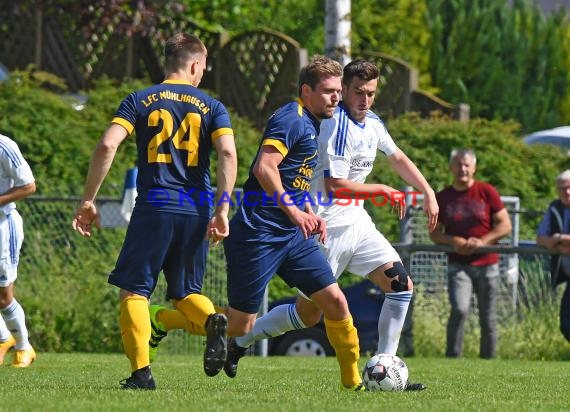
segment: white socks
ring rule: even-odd
[[[386,293],[382,309],[379,317],[378,326],[379,336],[377,353],[387,353],[395,355],[397,350],[401,333],[408,309],[412,296],[412,292],[406,291],[407,292]],[[241,347],[247,348],[253,344],[257,340],[279,336],[289,331],[306,327],[301,320],[296,310],[295,304],[279,305],[255,321],[253,329],[247,334],[236,338],[236,343]]]
[[[16,299],[14,298],[11,304],[4,308],[0,309],[0,312],[8,329],[16,341],[15,350],[26,350],[32,348],[28,340],[28,333],[25,322],[25,314],[23,309]]]
[[[0,343],[5,342],[9,339],[11,335],[4,321],[2,316],[0,316]]]
[[[246,348],[252,345],[255,341],[267,338],[278,336],[295,329],[302,329],[306,327],[301,320],[296,310],[295,304],[289,304],[279,305],[261,317],[257,319],[251,331],[247,334],[236,338],[236,342],[238,346]]]
[[[396,354],[402,329],[410,302],[412,296],[412,292],[406,291],[404,292],[386,293],[385,298],[379,318],[378,325],[379,336],[377,353],[386,353],[394,355]]]

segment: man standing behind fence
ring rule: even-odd
[[[555,287],[560,284],[566,282],[566,287],[562,297],[560,311],[560,329],[565,338],[570,342],[570,224],[570,170],[566,170],[556,177],[556,186],[559,194],[559,198],[551,202],[538,228],[536,240],[537,244],[546,248],[554,254],[551,257],[551,264],[552,286]]]
[[[480,358],[492,358],[496,357],[497,329],[496,300],[500,283],[499,256],[495,253],[477,253],[477,248],[496,244],[498,240],[510,234],[512,229],[509,215],[496,189],[490,184],[474,180],[476,161],[475,151],[468,149],[453,150],[450,157],[450,169],[454,179],[454,183],[437,194],[440,211],[437,227],[430,235],[431,240],[439,244],[449,245],[453,247],[453,252],[448,253],[448,289],[451,311],[447,327],[446,357],[458,357],[462,355],[465,322],[471,305],[471,297],[474,290],[477,298],[481,331]]]
[[[207,49],[196,36],[180,33],[167,40],[165,47],[165,79],[163,83],[132,93],[124,99],[110,125],[94,151],[89,168],[83,199],[73,221],[73,228],[86,237],[91,235],[91,225],[98,221],[95,197],[110,167],[118,147],[125,138],[135,131],[138,155],[137,200],[117,263],[109,278],[110,283],[120,288],[120,328],[125,352],[131,363],[132,376],[120,382],[124,389],[155,389],[155,383],[150,371],[149,344],[151,329],[149,318],[149,299],[156,286],[159,274],[163,270],[167,285],[167,298],[172,300],[181,317],[200,328],[207,337],[204,355],[204,371],[209,376],[216,375],[222,368],[227,355],[226,339],[227,321],[225,315],[216,313],[213,303],[201,293],[208,249],[207,235],[217,242],[229,235],[228,202],[219,202],[210,220],[210,205],[202,196],[210,192],[210,155],[213,147],[217,153],[217,200],[233,191],[237,168],[236,149],[228,112],[220,102],[197,89],[206,68]]]

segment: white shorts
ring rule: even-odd
[[[0,287],[6,287],[15,282],[17,275],[17,269],[20,251],[23,241],[24,236],[22,218],[14,208],[8,216],[0,211]]]
[[[364,277],[379,267],[390,262],[401,262],[400,256],[388,241],[376,228],[370,217],[362,218],[350,226],[338,227],[327,229],[328,238],[326,244],[319,243],[326,257],[337,280],[345,270],[357,275]]]

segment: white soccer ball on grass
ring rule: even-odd
[[[406,387],[408,380],[409,372],[406,363],[399,357],[395,355],[385,354],[377,354],[368,359],[362,373],[362,381],[368,391],[403,391]]]

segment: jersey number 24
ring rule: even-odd
[[[187,161],[188,166],[198,166],[198,152],[201,117],[198,113],[187,113],[185,117],[176,131],[174,131],[174,123],[171,113],[164,109],[152,111],[148,118],[148,127],[154,127],[158,126],[162,120],[162,129],[150,139],[148,147],[148,163],[172,163],[172,154],[160,153],[158,149],[161,144],[172,138],[174,147],[178,150],[184,150],[188,152]],[[183,138],[188,134],[188,139]]]

